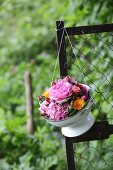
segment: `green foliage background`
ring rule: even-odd
[[[113,4],[112,0],[107,1],[105,0],[94,1],[80,0],[67,0],[63,1],[57,0],[52,0],[48,1],[42,0],[0,0],[0,170],[47,170],[55,169],[56,170],[66,170],[65,148],[63,139],[60,135],[59,130],[51,126],[40,118],[36,97],[49,85],[52,80],[53,73],[57,55],[56,46],[56,40],[55,21],[60,19],[65,21],[66,26],[111,23],[113,22]],[[29,135],[26,130],[25,101],[25,92],[23,75],[26,70],[30,71],[32,75],[34,106],[34,117],[36,129],[34,135]],[[59,77],[59,71],[58,67],[54,77]],[[79,169],[84,167],[85,163],[83,162],[79,165]],[[97,170],[99,170],[99,165],[95,165]],[[92,155],[95,155],[92,150]]]

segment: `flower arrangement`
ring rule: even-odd
[[[84,84],[80,83],[79,83],[73,78],[69,76],[66,76],[65,78],[57,80],[58,81],[52,82],[52,83],[49,89],[45,91],[42,95],[38,96],[39,103],[40,107],[39,109],[41,113],[41,116],[51,120],[58,121],[63,120],[73,115],[77,114],[77,112],[84,108],[87,104],[90,98],[90,87]]]

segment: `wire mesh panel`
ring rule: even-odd
[[[83,82],[87,84],[92,88],[92,92],[94,101],[94,105],[92,110],[94,117],[95,115],[95,120],[101,121],[106,120],[110,122],[108,123],[113,123],[113,44],[113,36],[112,32],[108,33],[99,33],[93,34],[77,35],[69,37],[67,34],[66,42],[67,60],[68,74],[76,78],[78,82]]]
[[[67,152],[68,170],[74,170],[74,167],[76,164],[76,170],[113,170],[113,160],[112,162],[113,154],[113,150],[112,146],[113,142],[113,137],[112,135],[109,137],[110,134],[113,134],[113,130],[112,125],[110,130],[110,124],[113,124],[113,24],[109,25],[97,26],[89,27],[85,27],[78,29],[76,27],[64,28],[62,23],[62,25],[58,31],[60,30],[60,34],[65,36],[62,38],[57,37],[59,42],[58,47],[58,51],[60,68],[60,72],[62,76],[67,75],[67,69],[68,71],[68,75],[73,77],[79,82],[87,84],[91,87],[94,104],[92,110],[92,112],[97,122],[92,129],[92,130],[83,135],[75,139],[71,138],[70,139],[66,138],[67,141],[66,146]],[[75,161],[75,165],[74,166],[73,159],[73,155],[69,152],[73,151],[72,145],[68,142],[75,143],[74,148],[75,153],[74,157]],[[93,135],[95,135],[94,139],[103,139],[110,138],[106,140],[92,141],[89,140],[93,140]],[[106,126],[99,126],[103,125],[103,121],[105,121]],[[62,62],[62,57],[66,58]],[[82,142],[84,141],[90,141],[88,142]],[[76,143],[80,141],[82,143]]]
[[[107,140],[101,141],[101,140],[97,142],[98,141],[87,142],[76,144],[76,148],[74,150],[76,151],[75,156],[76,154],[76,170],[113,170],[113,149],[112,147],[113,139],[112,137]],[[74,146],[75,148],[75,145]]]

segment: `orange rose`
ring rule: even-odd
[[[49,98],[50,98],[50,93],[49,89],[47,90],[43,93],[43,95],[44,97]]]
[[[79,98],[73,101],[73,108],[77,110],[81,110],[84,106],[85,105],[85,101],[83,99]]]

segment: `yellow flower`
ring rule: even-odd
[[[77,110],[81,110],[84,106],[85,105],[85,101],[83,99],[79,98],[73,101],[73,108]]]
[[[49,98],[50,98],[50,93],[49,89],[47,90],[43,93],[43,95],[44,97]]]

